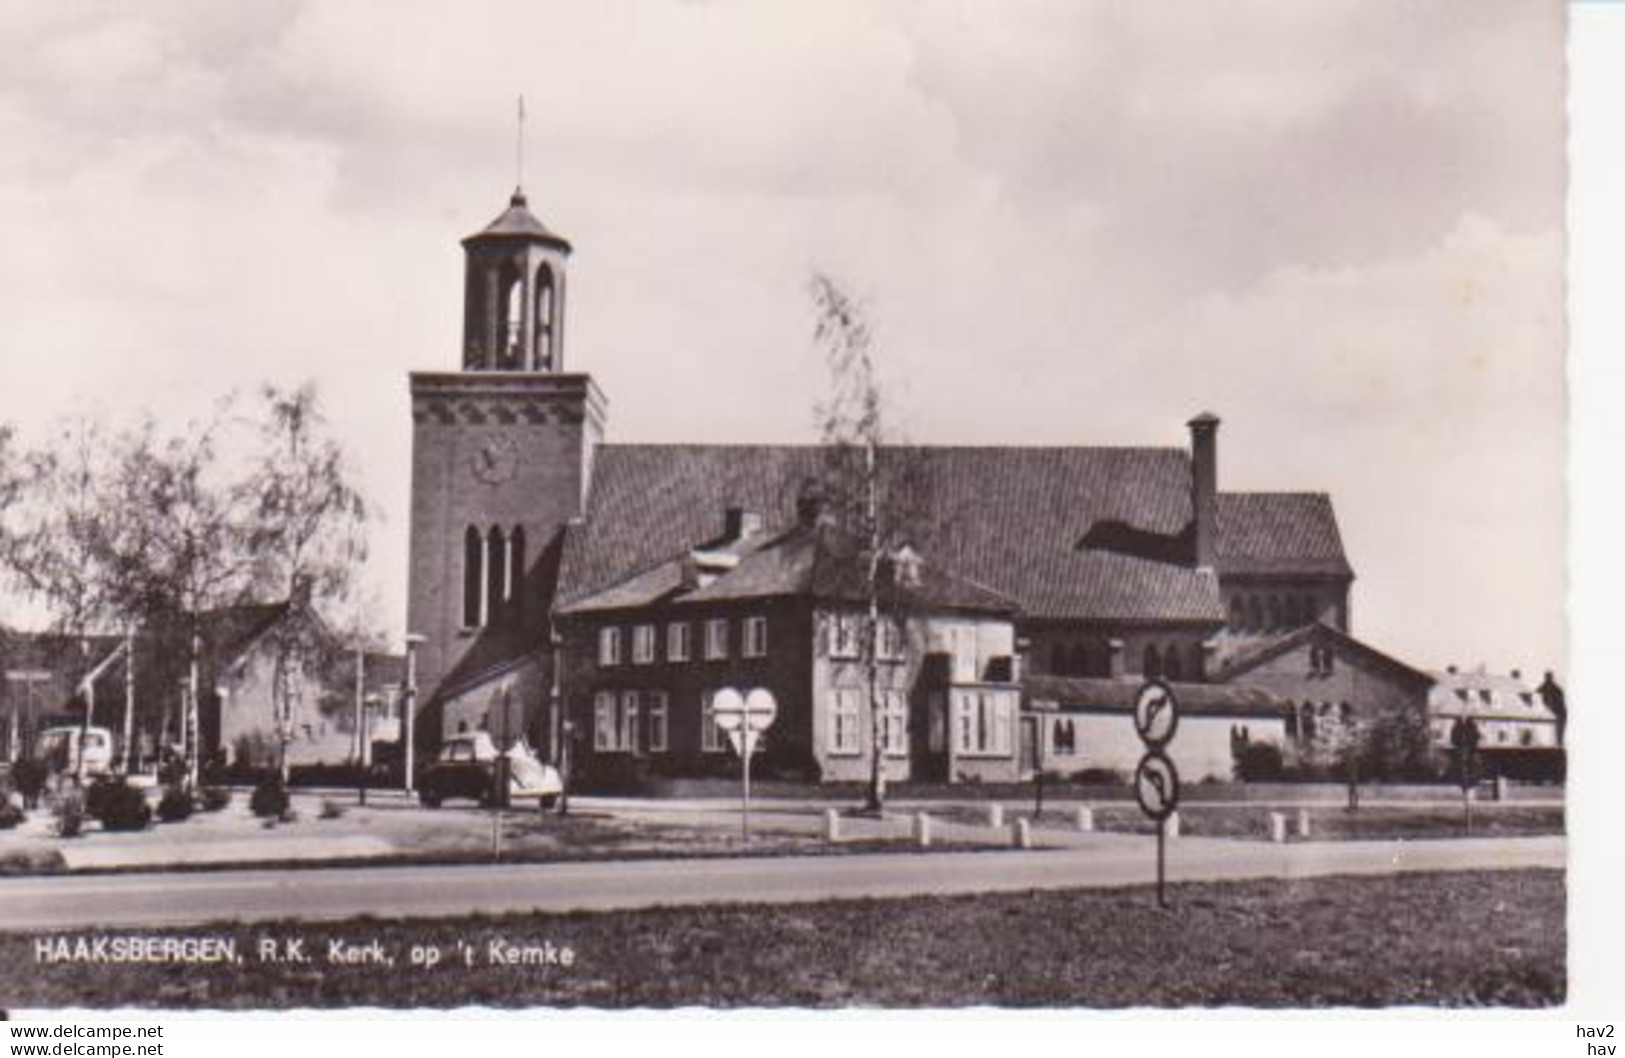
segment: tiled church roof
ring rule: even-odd
[[[1219,574],[1303,574],[1351,576],[1329,496],[1323,493],[1220,493],[1218,497],[1218,537],[1217,562]]]
[[[881,457],[917,459],[936,531],[924,559],[1018,602],[1027,618],[1218,622],[1225,618],[1214,577],[1189,565],[1083,546],[1083,538],[1096,524],[1116,522],[1177,545],[1192,517],[1190,460],[1184,449],[1098,447],[930,447],[885,450]],[[821,470],[821,450],[812,446],[605,445],[598,448],[585,518],[568,530],[557,597],[563,607],[657,569],[694,547],[716,538],[729,507],[761,513],[770,533],[793,524],[797,496]],[[1326,497],[1280,498],[1229,494],[1221,498],[1220,554],[1235,562],[1311,572],[1347,570]],[[1274,534],[1257,520],[1258,513],[1281,509],[1290,528]],[[1226,508],[1235,538],[1226,543]]]

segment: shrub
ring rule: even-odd
[[[331,799],[323,798],[320,807],[319,818],[325,820],[342,818],[346,810],[343,805]]]
[[[146,828],[152,820],[152,811],[143,792],[121,778],[99,781],[91,786],[87,799],[88,813],[100,821],[105,831],[138,831]]]
[[[49,771],[44,762],[33,759],[23,759],[13,764],[10,774],[12,784],[23,799],[25,808],[34,808],[38,807],[49,777]]]
[[[1074,772],[1070,777],[1071,782],[1081,785],[1124,785],[1129,781],[1125,773],[1114,769],[1091,767]]]
[[[1283,773],[1283,756],[1279,746],[1271,742],[1241,742],[1233,745],[1233,769],[1236,780],[1243,782],[1272,782],[1281,780]]]
[[[0,830],[7,830],[12,829],[21,824],[26,818],[24,811],[8,799],[0,799]]]
[[[82,833],[85,817],[85,799],[82,793],[76,789],[69,789],[59,795],[53,808],[54,828],[58,835],[65,838],[77,837]]]
[[[182,786],[174,785],[166,788],[158,804],[157,814],[161,821],[168,823],[182,821],[190,817],[195,809],[192,794]]]
[[[288,794],[278,778],[272,777],[261,780],[251,794],[250,809],[256,817],[272,819],[281,818],[288,814],[289,800]]]
[[[206,812],[214,812],[221,811],[229,805],[232,799],[232,791],[228,788],[217,786],[205,786],[199,789],[199,807]]]

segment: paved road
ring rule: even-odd
[[[365,914],[424,918],[480,912],[611,910],[661,905],[730,902],[797,902],[823,899],[1135,885],[1153,881],[1152,844],[1147,838],[1100,834],[1078,847],[1039,851],[928,853],[476,866],[394,867],[16,878],[0,880],[0,929],[16,930],[201,924],[214,921],[333,920]],[[1188,838],[1169,845],[1169,875],[1174,881],[1387,873],[1401,871],[1564,866],[1566,842],[1562,837],[1396,842],[1335,842],[1277,845]]]

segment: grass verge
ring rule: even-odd
[[[645,1007],[1032,1006],[1545,1006],[1565,997],[1565,891],[1562,871],[1526,870],[1177,885],[1171,889],[1173,909],[1160,912],[1145,889],[1068,891],[762,906],[733,905],[590,914],[482,916],[430,921],[363,919],[328,925],[289,923],[156,931],[162,934],[233,937],[240,963],[139,966],[37,960],[34,934],[0,934],[0,1000],[14,1007],[109,1006],[204,1008],[535,1006]],[[392,966],[329,964],[326,951],[332,940],[363,946],[375,941]],[[571,950],[573,965],[509,965],[490,956],[496,952]],[[301,939],[309,962],[256,960],[258,942]],[[409,965],[413,946],[442,953],[433,970]]]

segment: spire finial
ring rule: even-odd
[[[522,92],[517,98],[516,145],[516,197],[523,197],[524,153],[524,135],[525,113],[524,98]]]

